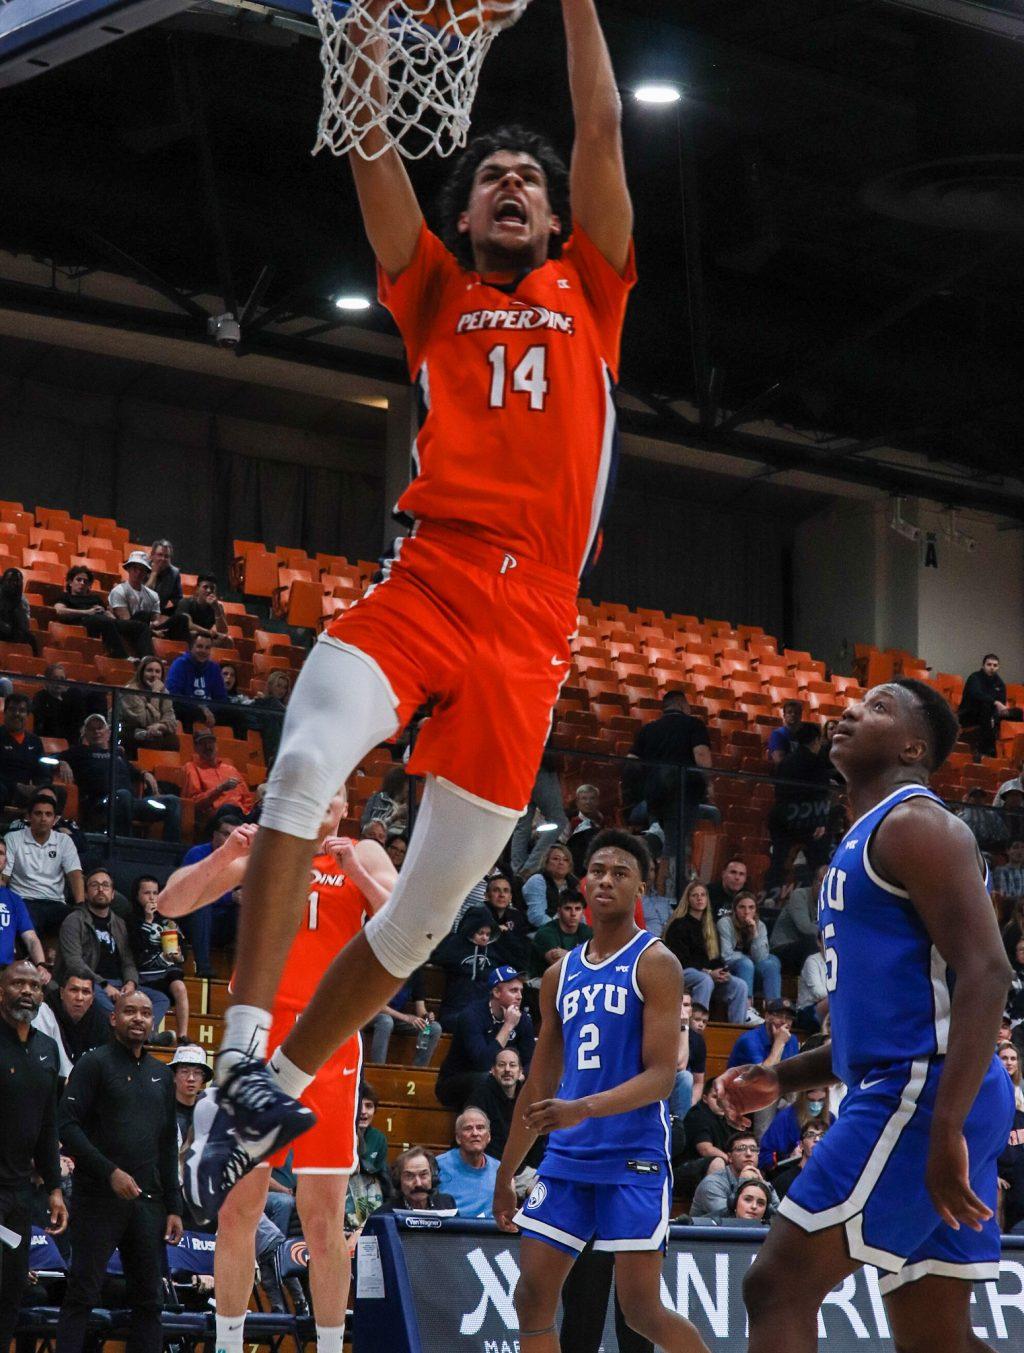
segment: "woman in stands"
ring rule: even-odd
[[[1021,1070],[1020,1052],[1016,1044],[1008,1039],[998,1042],[997,1052],[1014,1086],[1015,1106],[1018,1111],[1024,1112],[1024,1077]]]
[[[264,758],[268,767],[272,765],[277,753],[281,738],[283,718],[291,691],[291,677],[281,669],[269,672],[264,693],[253,700],[252,707],[261,714],[271,716],[260,719],[259,724],[263,746]]]
[[[692,994],[694,1002],[710,1009],[713,994],[717,991],[725,1001],[729,1023],[745,1023],[748,1017],[748,995],[745,983],[731,973],[722,961],[719,941],[712,914],[707,887],[695,879],[686,888],[666,927],[663,941],[683,967],[686,990]]]
[[[122,697],[120,703],[120,715],[128,756],[133,759],[140,747],[164,750],[177,750],[180,742],[179,727],[172,700],[166,693],[162,663],[156,657],[146,657],[138,662],[135,673],[124,689],[132,693]]]
[[[247,706],[253,703],[252,699],[239,689],[237,669],[233,662],[222,662],[221,671],[229,702],[236,705]]]
[[[556,914],[562,894],[567,891],[579,891],[579,881],[573,872],[573,859],[567,845],[557,842],[550,846],[541,859],[538,871],[527,879],[522,890],[523,902],[531,928],[537,929]]]
[[[30,607],[24,592],[24,577],[19,569],[11,567],[6,569],[0,577],[0,642],[25,644],[30,647],[34,656],[39,654],[38,640],[30,631]]]
[[[759,1168],[763,1171],[769,1171],[798,1153],[803,1130],[808,1124],[815,1124],[826,1130],[835,1120],[829,1109],[829,1091],[827,1085],[800,1091],[792,1103],[782,1108],[764,1133],[759,1146]]]
[[[92,590],[94,575],[91,569],[83,565],[74,565],[67,571],[64,592],[55,603],[54,608],[60,622],[84,626],[88,635],[102,639],[107,655],[119,659],[127,658],[129,654],[122,637],[120,623],[109,610],[100,596]]]
[[[719,918],[717,925],[722,957],[729,971],[745,982],[751,1001],[755,991],[755,985],[760,988],[766,1001],[779,999],[781,995],[781,964],[777,956],[770,953],[766,926],[759,918],[756,898],[751,892],[739,892],[734,899],[730,914]]]

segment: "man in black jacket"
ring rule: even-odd
[[[963,729],[972,733],[978,755],[995,756],[1000,719],[1021,717],[1021,712],[1013,710],[1008,706],[1006,685],[999,673],[1000,660],[996,654],[989,653],[984,656],[981,668],[968,676],[965,683],[958,712],[958,716]]]
[[[44,1000],[53,1012],[65,1052],[72,1065],[76,1064],[85,1052],[108,1043],[111,1035],[109,1013],[102,1011],[95,1002],[92,980],[68,974],[59,989],[47,991]]]
[[[439,1070],[434,1092],[441,1104],[458,1111],[462,1110],[478,1076],[489,1070],[500,1050],[511,1045],[516,1047],[526,1069],[533,1055],[536,1038],[531,1016],[523,1009],[523,982],[520,974],[512,967],[498,967],[491,972],[489,980],[489,999],[486,1004],[471,1005],[458,1017],[449,1050]]]
[[[51,1038],[31,1026],[43,996],[39,971],[28,961],[14,961],[0,973],[0,1228],[0,1349],[7,1350],[17,1322],[29,1268],[33,1176],[39,1175],[48,1194],[51,1234],[60,1234],[67,1226],[67,1213],[61,1192],[56,1112],[59,1065],[57,1048]]]
[[[44,749],[40,737],[27,729],[30,702],[26,694],[16,692],[6,697],[2,727],[0,729],[0,805],[15,804],[22,807],[29,803],[37,788],[50,785],[54,778],[54,768],[43,763]],[[59,807],[63,808],[67,792],[62,784],[55,787]],[[60,773],[67,776],[66,770]]]
[[[486,1114],[490,1123],[490,1139],[485,1153],[500,1161],[509,1132],[516,1104],[525,1080],[525,1076],[519,1051],[515,1046],[499,1050],[490,1072],[479,1077],[467,1100],[467,1107],[476,1107]],[[543,1154],[547,1138],[541,1136],[524,1159],[524,1166],[536,1168]]]
[[[821,756],[822,730],[818,725],[803,722],[792,736],[793,749],[779,764],[775,789],[775,804],[769,816],[769,831],[771,839],[771,864],[764,882],[765,890],[770,892],[781,885],[785,877],[790,849],[797,844],[803,848],[809,875],[829,859],[831,851],[827,830],[830,802],[831,773],[828,761]]]
[[[176,1244],[182,1235],[174,1087],[169,1069],[143,1050],[152,1025],[152,1004],[143,992],[120,995],[111,1020],[114,1038],[109,1045],[85,1053],[72,1073],[60,1107],[60,1135],[65,1150],[76,1162],[70,1229],[72,1263],[57,1332],[57,1353],[82,1353],[90,1313],[98,1303],[108,1262],[115,1247],[120,1250],[132,1315],[127,1343],[128,1353],[159,1353],[162,1341],[160,1316],[164,1242]]]

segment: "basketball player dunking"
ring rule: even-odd
[[[309,1254],[309,1278],[316,1319],[317,1353],[341,1353],[350,1269],[343,1222],[348,1178],[357,1163],[356,1132],[362,1059],[359,1034],[345,1040],[320,1070],[302,1101],[314,1126],[294,1144],[293,1170],[297,1177],[296,1202]],[[277,1047],[296,1024],[326,966],[363,926],[364,919],[386,904],[397,876],[392,862],[377,842],[353,842],[335,835],[345,808],[343,796],[333,798],[322,827],[322,841],[304,892],[304,916],[290,952],[274,1005],[269,1047]],[[249,1157],[240,1151],[238,1165],[245,1174],[220,1210],[215,1255],[216,1353],[242,1353],[244,1320],[251,1292],[256,1228],[269,1187],[269,1167],[248,1172]],[[239,885],[247,874],[254,826],[238,826],[222,847],[207,858],[173,874],[159,900],[165,914],[184,915]],[[196,1107],[197,1132],[204,1133],[203,1117],[217,1110],[204,1096]],[[196,1155],[191,1148],[186,1157],[186,1173],[195,1169]],[[283,1164],[285,1151],[279,1152],[267,1164]]]
[[[215,1092],[221,1105],[186,1188],[200,1214],[214,1214],[233,1179],[225,1167],[239,1144],[260,1160],[306,1127],[296,1100],[335,1048],[373,1016],[446,933],[461,901],[498,856],[530,795],[558,692],[568,670],[579,574],[596,549],[615,448],[613,390],[628,292],[634,281],[631,206],[624,173],[618,91],[593,0],[562,0],[576,136],[569,173],[546,141],[518,127],[473,142],[452,174],[443,242],[427,228],[400,156],[375,129],[364,137],[368,158],[350,157],[367,234],[379,262],[380,295],[401,329],[425,417],[413,454],[414,479],[397,506],[412,526],[376,586],[327,630],[305,664],[292,696],[244,889],[233,1003],[216,1067]],[[286,954],[301,917],[316,830],[331,794],[369,750],[399,729],[428,697],[437,699],[409,767],[427,781],[413,839],[389,907],[374,916],[328,968],[301,1021],[265,1066],[271,1007]],[[368,42],[351,60],[387,62]]]
[[[832,1043],[771,1068],[749,1066],[731,1069],[719,1079],[719,1093],[731,1115],[749,1114],[794,1091],[832,1081],[848,1086],[841,1112],[790,1189],[744,1284],[752,1353],[810,1353],[818,1347],[817,1312],[826,1294],[864,1263],[878,1266],[894,1343],[900,1353],[967,1353],[988,1348],[971,1330],[972,1281],[997,1277],[1001,1243],[995,1216],[998,1158],[1013,1120],[1013,1087],[994,1051],[1010,975],[975,838],[926,786],[927,777],[945,761],[958,735],[957,719],[943,697],[919,681],[900,679],[874,688],[839,721],[831,757],[846,781],[856,818],[834,855],[819,898],[819,926],[825,949]]]
[[[708,1353],[694,1326],[661,1303],[661,1275],[672,1197],[667,1096],[674,1084],[683,983],[681,966],[658,939],[636,926],[633,912],[651,865],[645,846],[624,831],[610,830],[597,834],[588,853],[586,879],[594,936],[544,973],[541,989],[542,1024],[529,1076],[520,1096],[496,1181],[493,1211],[503,1231],[523,1230],[516,1302],[523,1353],[558,1353],[555,1315],[562,1287],[575,1260],[592,1238],[595,1250],[614,1252],[616,1291],[627,1325],[668,1353]],[[519,1213],[512,1179],[541,1133],[550,1133],[538,1183]]]

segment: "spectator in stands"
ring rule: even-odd
[[[147,997],[154,1027],[159,1026],[170,1005],[170,999],[157,990],[141,986],[125,922],[112,912],[113,884],[111,876],[105,868],[96,868],[87,875],[85,882],[85,905],[75,908],[61,925],[55,979],[62,986],[70,975],[93,981],[95,1004],[109,1015],[119,995],[141,989]],[[173,1035],[157,1036],[164,1045],[173,1042]]]
[[[422,967],[415,970],[399,990],[369,1023],[364,1031],[364,1045],[367,1032],[370,1036],[368,1060],[373,1063],[386,1063],[389,1040],[394,1032],[417,1039],[412,1066],[421,1067],[429,1065],[442,1033],[441,1024],[436,1020],[432,1020],[426,1002],[424,973]],[[420,1037],[425,1031],[426,1038],[421,1047]]]
[[[62,1193],[56,1113],[59,1068],[57,1048],[51,1038],[36,1029],[33,1022],[42,999],[42,982],[33,964],[21,961],[9,965],[0,975],[0,1118],[0,1221],[13,1242],[0,1259],[0,1349],[8,1350],[17,1324],[29,1273],[34,1180],[41,1177],[47,1196],[46,1201],[50,1234],[62,1233],[68,1220]]]
[[[809,871],[813,871],[829,859],[831,844],[827,833],[830,808],[831,771],[821,757],[821,728],[816,724],[804,723],[791,734],[793,748],[778,765],[774,805],[768,820],[771,843],[771,863],[765,881],[765,890],[770,893],[781,886],[786,876],[789,854],[793,846],[801,846]]]
[[[285,712],[291,689],[291,677],[287,672],[278,669],[270,672],[267,678],[264,692],[256,697],[252,704],[253,714],[258,717],[258,724],[262,742],[264,759],[268,767],[272,765],[279,747]]]
[[[445,971],[446,985],[439,1013],[440,1024],[445,1032],[451,1032],[463,1009],[475,1003],[482,1004],[487,997],[489,976],[496,965],[488,949],[493,937],[493,925],[490,912],[484,907],[473,906],[464,914],[455,933],[446,937],[433,953],[430,960]]]
[[[675,898],[657,891],[657,869],[653,859],[647,882],[647,886],[642,901],[645,929],[661,939],[676,907]]]
[[[774,1211],[772,1201],[773,1191],[772,1186],[760,1179],[748,1178],[743,1180],[730,1196],[726,1209],[725,1219],[744,1224],[763,1226],[770,1221]]]
[[[730,1023],[745,1023],[748,1018],[748,990],[742,979],[731,974],[722,959],[718,934],[711,912],[708,887],[695,880],[688,884],[665,930],[664,942],[683,967],[686,988],[699,1004],[710,1009],[712,997],[717,991],[726,1002],[727,1018]]]
[[[370,821],[360,830],[360,838],[373,840],[384,846],[387,840],[387,832],[384,824],[378,821]]]
[[[0,969],[12,962],[15,956],[16,940],[20,939],[29,959],[37,966],[45,966],[44,951],[23,898],[16,892],[0,883]],[[7,874],[7,849],[5,841],[0,841],[0,881]]]
[[[99,595],[92,590],[95,577],[91,569],[84,565],[71,565],[66,574],[64,592],[55,600],[54,607],[58,620],[63,623],[83,626],[90,637],[100,638],[108,655],[117,659],[128,658],[128,653],[123,636],[135,634],[131,620],[119,620]]]
[[[1000,815],[1007,831],[1007,839],[1019,838],[1024,837],[1024,790],[1010,788],[1003,791],[1003,805],[1000,811]]]
[[[197,820],[201,821],[225,806],[237,806],[243,815],[248,815],[256,800],[241,774],[233,763],[219,758],[216,734],[208,727],[199,727],[194,734],[195,756],[185,765],[182,783],[182,800],[194,804]]]
[[[40,738],[62,739],[69,743],[78,740],[83,720],[90,710],[86,703],[82,686],[68,684],[64,663],[49,663],[44,670],[45,684],[34,693],[32,701],[33,731]],[[105,698],[100,695],[100,700],[105,706]]]
[[[222,678],[227,696],[227,701],[233,705],[248,706],[253,703],[253,699],[241,691],[238,685],[238,674],[236,665],[232,662],[224,662],[220,664]]]
[[[500,1161],[508,1137],[517,1100],[525,1080],[520,1054],[516,1047],[510,1046],[499,1050],[489,1071],[477,1079],[466,1104],[483,1111],[490,1125],[490,1139],[486,1149],[489,1155]],[[525,1162],[535,1167],[542,1153],[535,1144]]]
[[[174,922],[165,920],[157,911],[157,901],[160,890],[159,880],[150,875],[140,875],[133,881],[131,893],[132,916],[129,926],[129,940],[143,989],[157,992],[169,998],[174,1004],[176,1041],[180,1044],[188,1044],[189,1000],[183,972],[184,957],[180,949],[181,934]]]
[[[684,691],[670,690],[662,698],[663,715],[637,731],[630,755],[647,764],[644,792],[649,816],[660,823],[664,834],[663,858],[667,864],[665,888],[676,897],[684,875],[689,839],[698,808],[705,801],[707,789],[705,772],[712,764],[707,728],[701,719],[691,713]],[[677,870],[677,863],[683,867],[681,872]]]
[[[1021,1234],[1024,1229],[1024,1137],[1024,1091],[1022,1085],[1020,1048],[1013,1042],[1001,1040],[997,1046],[998,1054],[1013,1084],[1015,1105],[1013,1121],[1006,1146],[998,1159],[1000,1229],[1005,1233]]]
[[[818,950],[817,907],[820,887],[828,867],[822,864],[816,872],[811,884],[796,888],[791,892],[774,924],[770,939],[770,951],[778,958],[783,972],[792,975],[799,974],[806,958]]]
[[[600,808],[600,790],[592,784],[583,784],[578,787],[569,821],[567,843],[573,862],[573,872],[580,877],[585,871],[585,860],[590,841],[603,828],[604,816]]]
[[[696,1189],[690,1211],[691,1218],[718,1217],[726,1215],[730,1198],[745,1178],[761,1178],[757,1168],[758,1148],[757,1139],[753,1132],[742,1130],[731,1135],[726,1147],[727,1162],[724,1167],[713,1173],[709,1172]],[[778,1198],[771,1189],[771,1204],[774,1209],[778,1206]]]
[[[564,894],[560,902],[555,917],[537,930],[532,940],[531,977],[540,979],[548,967],[561,961],[568,952],[584,943],[593,936],[593,929],[584,922],[584,902],[581,894]]]
[[[38,640],[30,628],[30,607],[24,592],[24,576],[20,569],[8,566],[0,576],[0,642],[27,645],[35,657],[39,654]]]
[[[992,890],[1015,907],[1018,899],[1024,898],[1024,840],[1012,840],[1008,848],[1006,863],[993,870],[991,882]]]
[[[1022,1072],[1020,1055],[1016,1045],[1011,1040],[1000,1040],[997,1045],[997,1053],[1013,1084],[1015,1105],[1017,1110],[1024,1111],[1024,1076]]]
[[[393,1194],[380,1210],[384,1213],[398,1209],[435,1212],[443,1216],[456,1216],[456,1201],[448,1194],[440,1191],[437,1162],[432,1153],[424,1148],[412,1147],[402,1152],[396,1159],[391,1170]]]
[[[1002,936],[1008,957],[1012,957],[1020,940],[1024,937],[1024,897],[1018,897],[1014,902],[1012,913],[1009,919],[1002,929]]]
[[[722,1170],[728,1163],[727,1145],[732,1136],[743,1126],[728,1116],[717,1094],[715,1078],[706,1078],[701,1100],[688,1111],[683,1121],[683,1130],[687,1158],[677,1172],[682,1184],[691,1191],[704,1176]]]
[[[785,1163],[772,1174],[771,1183],[780,1199],[785,1197],[793,1182],[807,1163],[817,1145],[823,1137],[825,1129],[820,1123],[808,1122],[801,1130],[798,1155]]]
[[[166,690],[181,701],[176,707],[182,725],[191,732],[195,723],[204,721],[212,728],[216,721],[210,702],[226,702],[227,695],[218,663],[210,658],[212,643],[206,634],[197,634],[191,637],[188,652],[176,657],[167,673]]]
[[[150,552],[150,572],[146,585],[157,594],[159,601],[159,614],[166,619],[172,618],[182,601],[183,593],[180,571],[173,563],[173,547],[170,541],[163,538],[154,542]]]
[[[758,1159],[759,1168],[766,1173],[789,1160],[799,1149],[802,1130],[810,1123],[825,1130],[835,1121],[828,1104],[828,1086],[804,1089],[797,1094],[792,1103],[781,1108],[761,1138]]]
[[[1004,796],[1009,793],[1019,793],[1024,795],[1024,758],[1020,763],[1017,775],[1000,784],[993,801],[994,807],[999,808],[1004,806]]]
[[[37,790],[52,783],[55,778],[64,782],[56,787],[59,808],[63,808],[67,796],[62,784],[70,781],[70,770],[46,756],[40,736],[28,730],[29,697],[19,691],[7,696],[4,709],[4,722],[0,730],[0,808],[5,804],[23,807],[33,799]]]
[[[228,625],[223,606],[219,599],[217,578],[211,574],[200,574],[191,597],[177,605],[175,615],[185,617],[188,627],[189,638],[201,633],[210,639],[214,645],[228,639]]]
[[[181,918],[181,927],[193,951],[198,976],[209,978],[216,975],[211,963],[211,947],[221,948],[233,944],[237,928],[238,903],[233,892],[228,891],[208,906],[200,908]],[[209,841],[191,847],[185,854],[181,862],[182,868],[207,858],[214,850],[220,849],[238,828],[250,834],[256,830],[250,826],[243,827],[244,815],[236,805],[229,805],[214,813],[208,823]]]
[[[54,829],[56,811],[50,795],[42,794],[33,798],[29,804],[28,829],[9,832],[5,839],[6,861],[1,881],[25,900],[37,934],[48,935],[57,930],[70,912],[65,900],[66,889],[70,890],[74,904],[84,902],[85,894],[80,858],[71,837]]]
[[[747,888],[748,871],[746,863],[741,859],[735,856],[726,861],[719,880],[710,884],[708,890],[713,916],[716,921],[723,916],[731,914],[733,903],[738,894]]]
[[[1012,976],[1007,1000],[1006,1009],[1016,1033],[1016,1028],[1024,1019],[1024,939],[1020,939],[1017,944],[1011,959]]]
[[[358,1168],[350,1174],[346,1202],[345,1230],[349,1234],[361,1230],[369,1216],[379,1209],[391,1194],[391,1183],[387,1164],[388,1146],[386,1135],[371,1125],[380,1100],[373,1088],[364,1082],[360,1089],[360,1101],[357,1119],[357,1142]]]
[[[198,1045],[178,1047],[169,1064],[174,1083],[178,1146],[180,1152],[192,1129],[195,1106],[199,1095],[212,1078],[213,1072],[204,1052]]]
[[[958,712],[961,726],[974,745],[978,756],[995,756],[1000,723],[1005,719],[1020,721],[1024,716],[1024,711],[1008,705],[1006,685],[999,672],[1000,662],[997,654],[989,653],[984,656],[981,668],[968,676],[965,683]]]
[[[57,1332],[57,1348],[76,1353],[84,1347],[88,1322],[98,1302],[108,1263],[115,1246],[120,1250],[131,1311],[127,1345],[136,1353],[159,1353],[161,1346],[162,1277],[165,1265],[164,1242],[177,1243],[182,1234],[174,1087],[171,1071],[144,1050],[152,1025],[151,1007],[143,992],[121,995],[112,1022],[114,1037],[110,1044],[87,1053],[74,1069],[60,1108],[60,1136],[66,1151],[76,1160],[70,1229],[72,1262]]]
[[[161,794],[153,773],[139,770],[129,762],[121,748],[111,748],[111,728],[103,714],[88,715],[82,727],[81,741],[66,752],[63,757],[79,787],[83,822],[99,825],[104,820],[113,780],[115,830],[122,835],[129,835],[133,822],[162,824],[162,837],[165,842],[180,841],[180,801],[177,795]],[[141,789],[143,797],[133,792],[136,785]]]
[[[462,1109],[472,1091],[477,1078],[491,1068],[499,1051],[508,1046],[516,1046],[525,1069],[532,1058],[536,1040],[531,1016],[522,1008],[523,986],[521,977],[512,968],[498,967],[490,975],[487,1005],[473,1004],[460,1015],[454,1026],[452,1042],[439,1071],[435,1092],[439,1102],[446,1107]]]
[[[159,596],[145,584],[150,571],[150,558],[142,551],[132,552],[122,568],[128,577],[114,587],[108,595],[108,607],[120,624],[116,628],[136,657],[148,656],[153,653],[152,634],[164,635],[167,623],[161,619]]]
[[[54,1014],[64,1051],[72,1065],[76,1064],[84,1053],[107,1043],[111,1035],[109,1013],[96,1006],[92,979],[68,974],[60,986],[46,991],[44,1001]]]
[[[386,773],[381,788],[369,797],[362,812],[360,823],[361,827],[374,820],[380,821],[388,832],[405,830],[408,823],[408,778],[402,765],[392,766]]]
[[[492,916],[494,940],[492,944],[492,955],[500,966],[511,966],[519,971],[527,971],[531,958],[530,926],[526,914],[513,905],[513,890],[511,881],[505,874],[493,874],[488,880],[485,895],[485,904]]]
[[[1002,849],[1009,838],[1009,832],[1002,814],[987,806],[988,794],[979,786],[971,786],[965,794],[963,805],[955,810],[955,815],[964,821],[974,835],[980,849],[985,852]]]
[[[540,858],[546,847],[556,840],[564,840],[568,831],[569,821],[564,809],[561,785],[558,774],[560,759],[549,737],[526,809],[515,827],[509,845],[511,869],[525,879],[539,866]],[[532,848],[531,841],[535,819],[539,813],[543,819]]]
[[[731,913],[718,920],[717,927],[722,958],[730,972],[742,979],[747,987],[751,1008],[756,988],[761,991],[766,1000],[775,1000],[781,996],[781,965],[778,957],[770,952],[767,931],[764,922],[759,919],[756,897],[752,892],[741,892],[734,901]]]
[[[579,881],[575,874],[572,855],[564,844],[557,842],[548,847],[542,857],[538,872],[530,876],[523,884],[522,895],[530,926],[535,929],[546,923],[556,913],[561,895],[564,891],[578,892]]]
[[[490,1125],[486,1114],[477,1108],[467,1108],[456,1119],[455,1130],[456,1147],[440,1155],[437,1160],[440,1188],[454,1197],[458,1216],[489,1219],[498,1169],[498,1161],[486,1153],[490,1139]]]
[[[408,839],[402,832],[395,832],[387,834],[384,846],[385,850],[397,870],[400,871],[408,849]]]
[[[772,730],[767,743],[766,752],[773,771],[777,771],[785,758],[794,748],[794,736],[802,721],[803,713],[802,701],[795,699],[786,699],[782,706],[782,725]]]
[[[164,684],[162,663],[154,656],[139,660],[134,675],[124,686],[128,694],[120,698],[119,715],[127,753],[133,760],[140,747],[159,750],[177,750],[180,743],[180,732],[172,701]]]
[[[729,1067],[750,1064],[772,1066],[797,1054],[800,1045],[791,1030],[795,1019],[795,1008],[789,1000],[780,998],[766,1002],[764,1023],[758,1027],[748,1030],[737,1039],[730,1053],[727,1063]]]
[[[706,1043],[701,1033],[691,1029],[692,1007],[692,996],[685,990],[681,1001],[679,1042],[675,1082],[669,1100],[671,1117],[681,1120],[702,1097],[706,1073]]]
[[[814,1033],[821,1029],[828,1012],[827,968],[820,943],[815,952],[807,957],[801,969],[798,984],[795,1025],[799,1029]]]

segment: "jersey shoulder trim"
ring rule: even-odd
[[[878,829],[885,820],[891,810],[912,798],[925,797],[944,807],[940,798],[926,785],[902,785],[884,799],[858,821],[862,822],[883,808],[884,810],[872,826],[863,844],[862,858],[865,871],[870,880],[885,892],[909,901],[910,895],[909,891],[902,889],[882,878],[874,868],[870,858],[870,846]]]

